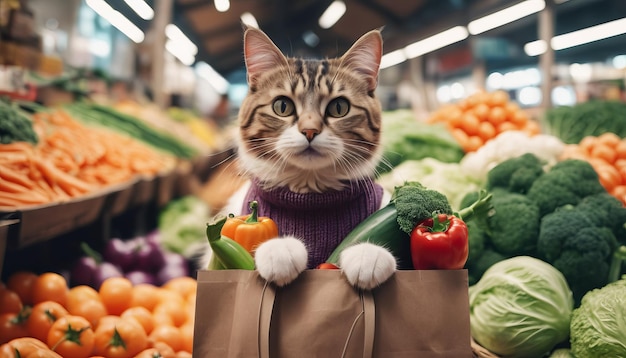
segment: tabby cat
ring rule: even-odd
[[[249,91],[241,106],[239,114],[238,159],[242,174],[250,178],[249,183],[233,196],[225,211],[237,214],[246,214],[250,200],[259,201],[259,215],[268,216],[277,222],[280,236],[261,244],[255,252],[255,261],[260,276],[279,285],[288,284],[304,270],[322,264],[337,245],[357,224],[385,204],[389,197],[372,178],[380,158],[381,108],[375,94],[382,51],[382,38],[379,30],[370,31],[357,40],[342,57],[319,60],[285,57],[264,32],[255,28],[246,28],[244,34],[244,53]],[[396,271],[396,261],[389,251],[379,246],[367,243],[355,245],[344,251],[340,260],[340,268],[350,283],[364,289],[374,288],[389,278]]]

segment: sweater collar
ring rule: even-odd
[[[253,191],[261,200],[273,205],[291,209],[317,209],[342,205],[354,200],[364,195],[371,198],[376,196],[366,194],[375,192],[375,184],[373,180],[369,178],[368,179],[353,181],[346,181],[344,190],[339,190],[329,191],[322,193],[297,193],[290,190],[286,187],[273,188],[269,190],[262,189],[258,180],[254,179],[251,183]]]

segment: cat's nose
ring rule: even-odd
[[[319,132],[317,129],[303,129],[301,133],[306,137],[309,142],[311,142],[314,138],[316,136],[320,133]]]

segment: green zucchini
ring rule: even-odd
[[[207,225],[206,232],[207,237],[212,250],[212,257],[208,269],[236,269],[255,270],[255,263],[253,257],[244,247],[234,240],[225,236],[221,235],[222,228],[227,219],[226,216],[212,223]]]
[[[335,249],[326,261],[337,266],[341,254],[346,248],[355,244],[367,242],[381,246],[387,249],[393,254],[397,261],[398,269],[412,269],[412,263],[410,253],[410,236],[399,227],[397,220],[397,211],[393,202],[392,202],[371,215],[354,228],[346,237]]]

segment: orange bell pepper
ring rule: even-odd
[[[258,245],[265,241],[278,236],[278,228],[276,224],[270,217],[258,217],[258,201],[251,201],[249,205],[252,212],[248,215],[238,216],[230,215],[222,229],[221,234],[236,241],[252,254]]]

